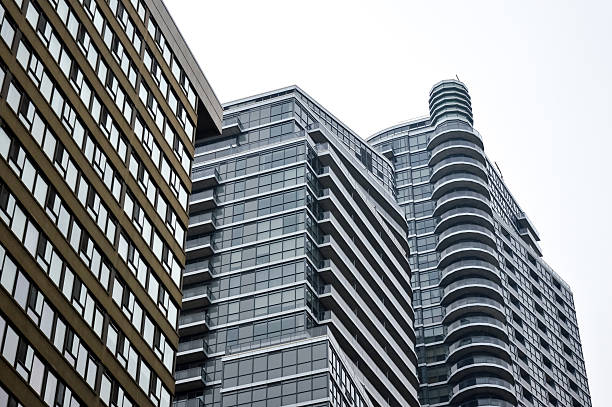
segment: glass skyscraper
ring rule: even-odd
[[[192,174],[193,190],[190,200],[190,217],[186,243],[187,263],[183,279],[183,310],[178,321],[180,338],[176,367],[177,406],[253,406],[417,406],[417,375],[408,243],[408,224],[396,200],[393,165],[299,88],[292,87],[225,104],[222,136],[203,140],[197,144]]]
[[[0,406],[148,406],[169,407],[175,390],[174,366],[178,343],[177,322],[182,299],[181,282],[185,259],[184,244],[188,223],[188,201],[191,190],[190,174],[196,141],[221,133],[222,108],[160,0],[0,0]]]
[[[500,174],[484,153],[483,137],[474,129],[470,97],[464,84],[454,80],[437,83],[430,92],[428,117],[393,126],[372,136],[368,141],[375,149],[393,161],[398,200],[408,221],[414,300],[421,405],[449,406],[552,406],[587,407],[591,405],[572,295],[569,286],[543,261],[537,230],[506,187]]]

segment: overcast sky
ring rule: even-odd
[[[475,126],[483,136],[487,155],[497,163],[511,192],[539,230],[545,259],[573,288],[593,406],[608,406],[611,358],[612,316],[611,195],[612,99],[612,2],[569,1],[379,1],[368,3],[353,1],[231,1],[171,0],[165,1],[221,102],[225,102],[296,83],[363,138],[381,129],[427,113],[428,93],[433,83],[457,75],[468,87],[472,98]]]

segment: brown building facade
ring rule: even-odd
[[[188,221],[188,202],[191,191],[190,172],[197,140],[221,133],[222,108],[161,0],[0,0],[0,290],[0,405],[51,406],[170,406],[175,391],[174,366],[178,343],[177,322],[182,300],[181,287],[185,259],[184,244]]]

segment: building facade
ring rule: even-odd
[[[161,0],[0,0],[0,326],[0,405],[45,406],[170,406],[175,391],[174,366],[179,340],[177,326],[182,299],[181,280],[186,258],[184,244],[188,223],[188,201],[192,184],[189,176],[196,142],[221,132],[222,109]]]
[[[421,406],[545,406],[590,407],[591,404],[571,289],[543,260],[537,231],[510,193],[498,171],[484,153],[483,139],[474,128],[470,97],[464,83],[451,80],[437,83],[429,93],[430,116],[391,127],[372,136],[368,141],[375,149],[393,161],[398,200],[408,222],[413,287]]]
[[[187,264],[183,279],[183,308],[179,320],[179,343],[176,366],[177,407],[280,406],[418,406],[415,343],[410,277],[407,221],[396,202],[393,165],[300,89],[291,87],[224,104],[223,135],[197,143],[192,175],[193,193],[190,198],[189,225],[186,242]]]

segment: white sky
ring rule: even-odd
[[[612,229],[611,207],[612,89],[612,2],[571,1],[380,1],[369,3],[354,1],[229,1],[171,0],[165,1],[220,100],[224,102],[296,83],[364,138],[381,129],[428,112],[428,92],[436,81],[457,76],[467,84],[472,98],[475,126],[483,136],[486,153],[498,164],[511,191],[539,230],[545,259],[573,288],[593,406],[607,406],[609,390],[605,387],[610,376],[612,324],[610,233]]]

